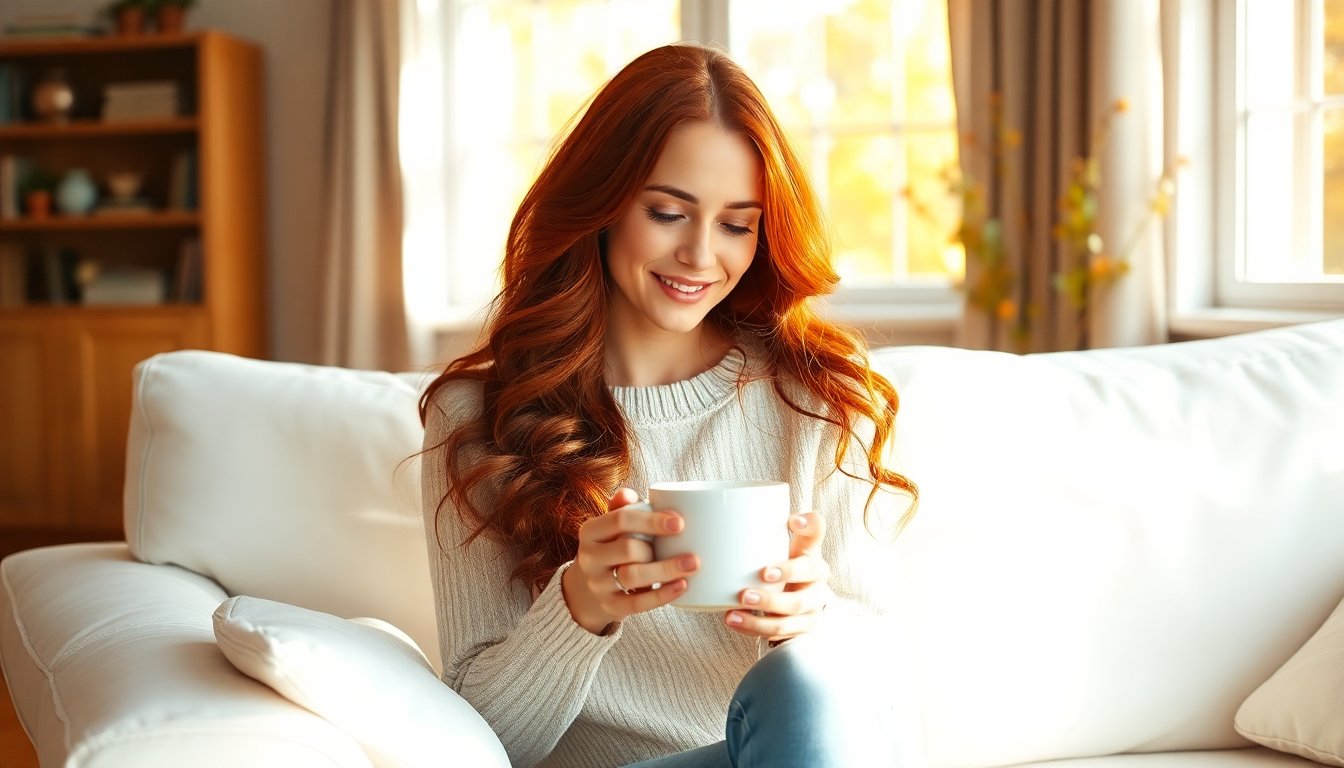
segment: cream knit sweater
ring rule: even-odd
[[[589,768],[624,765],[722,740],[728,702],[743,674],[767,649],[766,643],[727,630],[721,613],[688,613],[669,606],[627,618],[605,636],[594,635],[573,622],[560,591],[560,570],[536,598],[509,576],[515,560],[509,551],[484,535],[463,547],[469,529],[447,503],[438,517],[437,547],[432,512],[446,495],[440,450],[424,455],[423,494],[445,681],[477,709],[499,736],[515,767]],[[736,349],[714,368],[684,382],[647,388],[612,387],[612,392],[637,437],[633,473],[625,485],[645,493],[649,482],[698,479],[784,480],[790,484],[794,511],[823,513],[828,524],[823,553],[834,572],[829,584],[837,595],[824,614],[825,622],[870,635],[881,604],[868,582],[881,581],[883,545],[864,528],[863,509],[871,486],[834,471],[837,428],[793,412],[780,400],[769,380],[754,380],[739,389],[736,381],[743,366],[756,367]],[[461,419],[480,413],[480,385],[462,382],[440,389],[427,420],[425,448],[439,444]],[[906,497],[880,492],[869,514],[889,522],[906,509]],[[867,477],[861,451],[852,446],[847,464],[858,477]]]

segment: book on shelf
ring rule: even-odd
[[[153,213],[155,209],[149,200],[141,197],[126,199],[111,198],[101,201],[93,211],[94,216],[132,216]]]
[[[162,304],[165,300],[165,280],[162,271],[150,269],[103,268],[98,275],[83,287],[82,303],[87,306],[124,305],[149,305]]]
[[[27,255],[22,247],[13,242],[0,242],[0,307],[17,307],[27,303]]]
[[[9,62],[0,62],[0,125],[18,123],[23,121],[25,116],[25,106],[23,97],[27,90],[27,79],[24,70]]]
[[[192,238],[183,241],[179,249],[178,257],[174,272],[174,281],[171,300],[182,303],[199,303],[203,297],[202,252],[202,245],[199,239]]]
[[[22,275],[24,304],[52,304],[59,305],[78,301],[79,289],[75,282],[74,275],[78,254],[70,249],[49,245],[31,247],[22,251],[18,259],[23,264],[22,268],[15,266],[4,267],[17,275]]]
[[[179,90],[176,82],[169,80],[111,83],[104,87],[102,111],[102,119],[108,121],[166,119],[177,116],[179,112]]]
[[[197,209],[197,184],[198,162],[195,148],[181,151],[174,156],[171,167],[167,206],[170,210],[189,211]]]
[[[28,14],[18,16],[3,25],[3,36],[8,39],[36,39],[78,37],[86,37],[101,33],[101,28],[88,15],[73,13],[53,13],[51,14]]]

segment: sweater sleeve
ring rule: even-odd
[[[572,620],[561,590],[562,566],[534,600],[527,589],[509,578],[516,560],[506,547],[484,534],[466,544],[471,529],[446,500],[445,454],[440,445],[460,420],[479,412],[479,389],[454,386],[441,389],[427,416],[422,470],[422,495],[445,682],[477,710],[500,738],[514,766],[531,767],[545,758],[581,711],[603,657],[621,635],[619,624],[605,637],[592,634]]]

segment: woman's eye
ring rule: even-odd
[[[647,208],[646,211],[649,218],[654,221],[661,223],[673,223],[680,220],[682,216],[676,213],[667,213],[651,208]]]
[[[731,234],[737,236],[742,236],[750,234],[752,231],[750,227],[725,223],[721,226]]]

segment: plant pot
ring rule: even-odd
[[[162,5],[157,8],[157,27],[160,34],[169,34],[173,35],[180,34],[184,31],[185,26],[186,8],[176,5]]]
[[[138,36],[144,33],[145,27],[145,13],[143,8],[137,7],[126,7],[118,10],[115,15],[116,26],[118,35],[123,36]]]
[[[28,191],[24,198],[25,212],[27,217],[33,219],[46,219],[51,215],[52,196],[50,191],[45,189]]]

